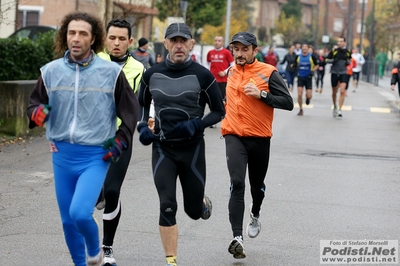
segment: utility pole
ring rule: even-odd
[[[316,25],[316,30],[314,40],[315,40],[314,47],[317,48],[318,46],[319,30],[319,15],[320,7],[319,9],[320,5],[320,0],[318,0],[317,3],[316,20],[315,19]]]
[[[324,27],[324,36],[329,36],[328,33],[328,16],[329,12],[328,14],[329,4],[329,0],[325,0],[325,12],[324,16],[325,14]],[[324,43],[324,49],[327,49],[327,44],[330,42],[328,41],[323,41]]]
[[[352,49],[353,47],[353,36],[354,22],[353,17],[354,19],[353,13],[354,13],[353,9],[353,5],[354,1],[350,0],[349,0],[348,7],[348,23],[347,40],[347,45],[348,49]]]
[[[372,5],[372,10],[371,15],[372,13],[372,20],[370,32],[370,38],[369,55],[370,60],[373,56],[373,52],[374,52],[373,48],[374,44],[374,35],[375,17],[375,0],[373,0]]]
[[[373,53],[374,39],[374,35],[375,17],[375,13],[374,15],[375,9],[375,0],[373,0],[372,5],[372,10],[371,14],[372,20],[370,32],[370,37],[369,56],[369,60],[372,61],[373,59]],[[367,78],[367,82],[370,82],[370,80],[372,77],[373,76],[368,74],[375,70],[371,70],[374,69],[374,64],[373,66],[370,62],[367,66],[368,66],[367,71],[368,73]]]
[[[232,0],[227,0],[227,6],[226,21],[225,38],[225,44],[224,42],[225,48],[228,46],[230,37],[230,24],[231,10]]]
[[[363,48],[364,32],[364,21],[365,5],[365,0],[362,0],[362,7],[361,22],[361,26],[360,39],[360,43],[359,52],[362,53],[363,53]]]
[[[328,14],[329,4],[329,0],[325,0],[325,17],[324,26],[325,32],[324,30],[325,35],[328,35],[328,18],[329,16],[328,17],[329,12]]]

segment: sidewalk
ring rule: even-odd
[[[393,94],[394,97],[390,97],[388,98],[388,102],[391,107],[396,110],[397,113],[400,113],[400,101],[398,89],[398,85],[396,83],[395,87],[395,91],[391,91],[390,87],[391,85],[391,77],[385,76],[383,76],[383,78],[379,80],[379,83],[377,87],[379,87]]]

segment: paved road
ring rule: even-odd
[[[270,166],[266,182],[268,188],[261,216],[262,232],[256,239],[245,238],[246,259],[234,260],[227,251],[231,235],[228,219],[227,205],[229,194],[229,180],[225,162],[224,141],[220,137],[219,129],[206,129],[207,171],[208,175],[206,192],[213,201],[213,216],[208,220],[191,221],[183,212],[181,207],[178,212],[179,236],[179,265],[188,266],[206,265],[210,266],[307,265],[319,265],[320,240],[345,239],[351,240],[374,239],[400,239],[400,183],[399,179],[400,145],[398,138],[400,127],[397,92],[391,92],[389,88],[378,87],[362,82],[356,94],[350,91],[345,103],[348,111],[343,111],[343,119],[332,118],[329,81],[327,76],[323,93],[314,96],[303,117],[296,116],[297,108],[292,112],[276,110],[272,142]],[[10,144],[3,143],[0,147],[0,265],[16,266],[59,265],[72,265],[63,237],[53,189],[51,158],[46,140],[41,136]],[[158,230],[158,199],[152,180],[150,161],[150,148],[140,145],[135,134],[135,145],[132,159],[122,193],[123,212],[114,247],[119,266],[141,265],[146,266],[165,265]],[[250,203],[249,190],[247,186],[246,207]],[[101,220],[101,213],[96,210],[95,216]],[[183,201],[179,192],[178,204]]]

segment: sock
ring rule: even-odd
[[[176,266],[177,264],[176,257],[178,256],[166,256],[167,265],[168,264],[170,264]]]

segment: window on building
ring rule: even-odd
[[[23,11],[19,10],[18,13],[18,28],[29,26],[39,25],[39,12],[37,11],[29,11],[25,10]]]
[[[360,0],[359,1],[359,3],[362,4],[363,2],[364,1],[365,4],[369,3],[368,2],[368,0]]]
[[[40,16],[43,12],[45,8],[38,6],[26,6],[22,5],[18,7],[17,22],[17,29],[28,26],[32,26],[39,25],[40,23]]]
[[[343,28],[343,19],[339,18],[335,18],[333,22],[333,31],[336,32],[342,32]]]

